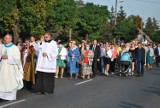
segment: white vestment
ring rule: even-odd
[[[46,42],[44,41],[40,44],[39,44],[38,48],[39,52],[38,59],[37,63],[36,70],[37,71],[48,73],[55,73],[56,71],[56,60],[58,53],[57,43],[56,42],[52,40],[51,42]],[[43,58],[43,53],[47,53],[48,56],[44,57]]]
[[[2,54],[2,50],[3,44],[0,44],[0,56]],[[0,67],[1,65],[1,59],[0,61]]]
[[[16,96],[17,90],[21,89],[23,86],[23,70],[20,58],[20,52],[17,46],[13,45],[11,47],[7,47],[3,46],[2,48],[2,52],[0,56],[0,58],[4,55],[8,56],[8,59],[4,60],[3,59],[1,60],[0,73],[0,97],[1,99],[10,100],[15,100],[16,98]]]

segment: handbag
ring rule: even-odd
[[[80,64],[78,59],[76,62],[76,67],[78,68]]]

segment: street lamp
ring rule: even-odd
[[[123,1],[123,0],[116,0],[115,7],[115,26],[117,23],[117,7],[118,1],[120,2],[118,3],[122,3]]]

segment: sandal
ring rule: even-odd
[[[55,76],[56,79],[58,79],[58,76]]]

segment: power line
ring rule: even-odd
[[[136,1],[149,3],[156,4],[160,4],[160,2],[156,1],[152,1],[140,0],[136,0]]]

